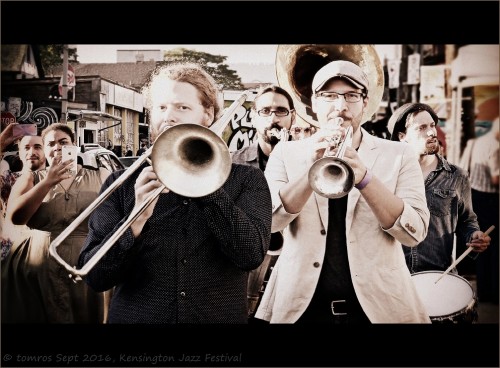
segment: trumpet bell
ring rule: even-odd
[[[160,182],[173,192],[186,197],[195,198],[205,196],[214,192],[224,184],[230,173],[232,163],[230,153],[224,140],[211,130],[202,126],[194,124],[180,124],[167,129],[158,136],[153,146],[151,157],[153,168]]]
[[[310,169],[308,174],[308,178],[310,185],[315,192],[324,197],[331,198],[340,198],[348,194],[354,185],[354,178],[355,178],[353,170],[344,160],[337,157],[327,156],[317,160]]]

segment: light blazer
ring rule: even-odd
[[[430,323],[430,319],[419,297],[406,264],[401,244],[415,246],[426,237],[430,215],[426,201],[423,177],[416,155],[407,144],[376,138],[362,128],[362,140],[358,153],[363,162],[386,187],[404,201],[404,210],[391,229],[383,229],[359,191],[354,187],[348,195],[348,204],[346,216],[346,235],[348,256],[353,285],[362,308],[372,323]],[[294,323],[304,312],[311,300],[319,278],[325,254],[328,219],[328,199],[313,193],[301,211],[295,214],[287,213],[282,204],[279,193],[282,186],[304,174],[308,169],[308,139],[277,144],[271,154],[265,173],[271,192],[273,205],[272,232],[283,230],[284,242],[282,251],[268,283],[256,317],[275,323]]]

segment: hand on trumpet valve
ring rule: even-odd
[[[277,138],[282,141],[287,141],[289,137],[289,132],[287,129],[283,128],[279,129],[275,127],[269,130],[270,134],[276,138]]]
[[[290,133],[288,129],[282,128],[279,133],[279,137],[277,138],[281,139],[279,140],[285,142],[289,140]]]

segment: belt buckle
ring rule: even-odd
[[[343,316],[348,314],[346,313],[341,313],[335,312],[335,304],[340,303],[344,303],[347,301],[345,300],[333,300],[335,301],[331,301],[331,306],[332,314],[335,316]]]

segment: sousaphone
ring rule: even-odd
[[[362,45],[312,44],[302,45],[278,45],[276,60],[276,72],[279,85],[291,94],[298,115],[308,123],[318,127],[316,115],[311,109],[312,83],[314,76],[319,69],[330,62],[336,60],[345,60],[355,63],[366,73],[369,83],[369,102],[363,117],[363,123],[370,120],[378,109],[383,96],[384,86],[384,78],[383,67],[375,48],[371,45]]]

